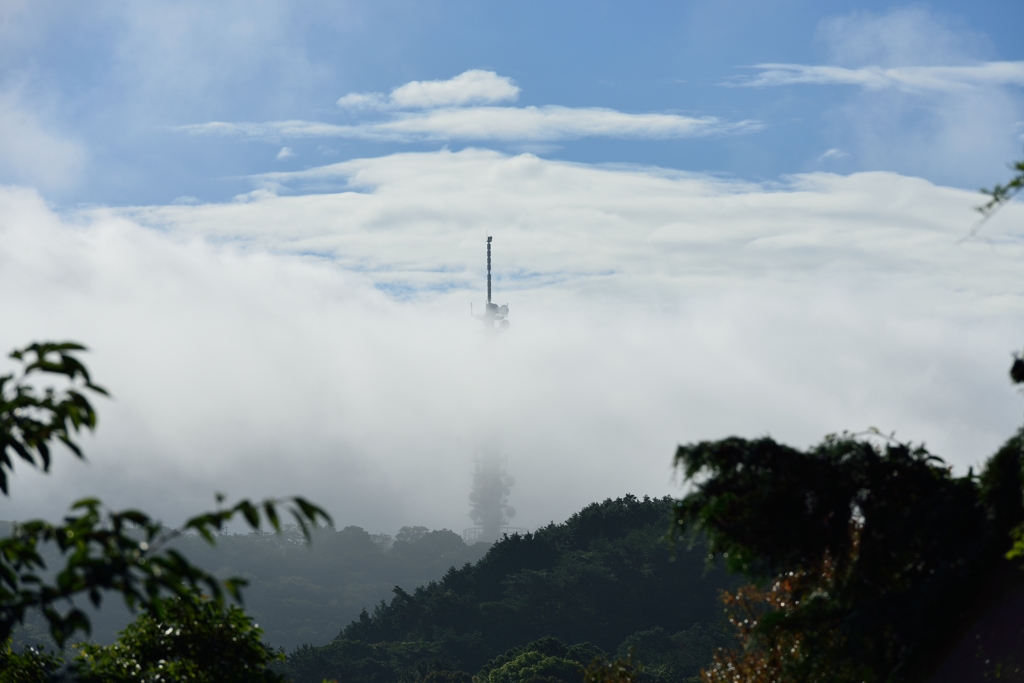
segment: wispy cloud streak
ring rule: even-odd
[[[730,122],[714,117],[693,117],[674,114],[652,113],[633,114],[605,108],[578,108],[551,105],[540,107],[488,107],[444,108],[412,113],[399,113],[389,120],[345,125],[299,120],[263,122],[212,122],[182,126],[177,129],[191,134],[236,136],[269,140],[328,137],[397,142],[411,142],[425,140],[489,140],[553,141],[594,137],[644,139],[688,138],[753,132],[764,128],[762,123],[752,120]]]
[[[1024,86],[1024,61],[1000,61],[967,66],[908,66],[888,68],[869,66],[858,68],[777,63],[768,63],[755,65],[762,72],[752,77],[725,84],[742,87],[767,87],[802,84],[817,85],[852,85],[871,90],[895,89],[907,92],[953,92],[982,87]]]

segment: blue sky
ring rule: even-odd
[[[1024,205],[1012,201],[968,241],[982,187],[1005,181],[1024,148],[1024,6],[1018,2],[909,4],[816,2],[541,3],[8,2],[0,13],[0,349],[46,338],[86,342],[94,375],[112,390],[87,465],[60,460],[49,478],[20,469],[4,516],[57,515],[74,496],[99,493],[115,505],[140,505],[171,521],[210,505],[216,490],[243,497],[301,492],[331,509],[339,523],[392,533],[405,523],[459,529],[468,525],[469,462],[478,444],[497,436],[509,458],[518,525],[537,527],[607,496],[679,493],[670,465],[676,444],[737,434],[808,446],[830,433],[874,427],[929,446],[961,471],[982,461],[1020,425],[1021,403],[1005,373],[1024,336]],[[468,312],[484,298],[484,235],[494,236],[495,297],[510,307],[511,330],[497,339],[486,338]]]
[[[886,3],[719,1],[633,4],[600,2],[503,4],[462,2],[290,3],[4,3],[0,50],[0,90],[9,139],[0,142],[0,181],[38,185],[57,205],[167,203],[183,195],[216,202],[252,188],[246,176],[402,151],[481,145],[506,151],[534,150],[547,158],[593,163],[632,163],[766,180],[798,172],[889,170],[970,189],[996,182],[1021,148],[1024,90],[1019,70],[1005,79],[955,90],[820,83],[745,87],[766,63],[857,68],[972,66],[1024,60],[1016,29],[1024,22],[1024,10],[1018,2],[990,2],[982,12],[968,2],[898,5]],[[632,114],[669,114],[757,124],[705,135],[565,135],[549,140],[516,139],[482,140],[450,132],[428,140],[394,142],[325,137],[273,140],[186,134],[181,127],[211,122],[312,121],[345,125],[366,120],[366,112],[345,111],[335,103],[348,92],[387,92],[408,82],[447,80],[472,68],[509,79],[520,89],[517,99],[499,103],[519,107],[605,108]],[[294,155],[276,158],[284,146]]]

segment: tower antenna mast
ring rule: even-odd
[[[492,302],[492,243],[493,237],[488,235],[486,240],[487,258],[487,298],[484,313],[478,316],[474,316],[483,322],[486,330],[492,331],[496,330],[505,330],[509,328],[508,313],[508,305],[504,304],[500,306]]]

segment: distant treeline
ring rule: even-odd
[[[431,531],[423,527],[405,527],[393,538],[382,534],[372,535],[361,528],[350,526],[337,531],[328,527],[314,531],[311,546],[305,545],[299,532],[293,529],[281,536],[270,534],[229,535],[221,538],[213,548],[194,537],[183,548],[188,557],[223,576],[242,576],[251,582],[244,592],[246,609],[264,629],[264,641],[289,649],[304,644],[323,644],[335,638],[344,625],[357,618],[361,610],[388,595],[396,585],[410,590],[440,578],[450,568],[479,560],[487,552],[488,544],[466,545],[460,535],[448,530]]]
[[[706,548],[670,547],[665,539],[671,515],[671,500],[627,497],[590,505],[563,524],[552,524],[531,534],[509,536],[495,544],[478,563],[450,569],[443,578],[410,592],[396,586],[390,603],[383,601],[345,627],[336,641],[321,647],[302,646],[289,655],[285,671],[298,683],[318,683],[325,679],[382,683],[390,681],[468,681],[471,673],[485,679],[503,666],[513,681],[523,677],[506,667],[538,666],[545,660],[553,669],[572,667],[600,654],[626,654],[632,646],[639,661],[647,660],[647,679],[684,681],[710,662],[712,649],[723,642],[719,590],[736,585],[721,569],[706,566]]]
[[[370,533],[352,525],[337,531],[331,527],[314,529],[312,545],[307,545],[298,529],[287,526],[284,533],[221,534],[213,548],[197,537],[182,537],[173,544],[194,562],[224,578],[240,575],[250,582],[243,592],[246,610],[264,630],[264,640],[276,647],[292,649],[303,644],[326,644],[338,635],[342,627],[358,617],[361,610],[390,595],[395,585],[410,590],[442,577],[449,568],[475,562],[487,552],[488,544],[465,545],[460,535],[447,530],[431,531],[424,527],[404,527],[395,537]],[[91,641],[108,645],[133,618],[118,597],[105,601],[100,610],[92,610],[86,600],[80,607],[89,612],[93,623]],[[40,624],[33,620],[16,634],[16,640],[29,644],[48,641]],[[43,548],[51,566],[58,566],[53,548]],[[0,537],[10,533],[10,522],[0,522]]]

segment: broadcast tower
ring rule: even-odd
[[[506,470],[507,457],[501,453],[495,439],[491,438],[482,445],[473,459],[473,481],[469,499],[471,506],[470,517],[477,526],[464,530],[464,539],[468,542],[482,541],[487,542],[497,541],[503,533],[526,532],[526,529],[508,526],[511,519],[515,517],[516,510],[508,504],[508,497],[515,482]],[[491,252],[492,236],[487,236],[487,300],[483,314],[475,317],[483,322],[486,333],[493,334],[509,329],[507,303],[500,306],[492,303]]]

